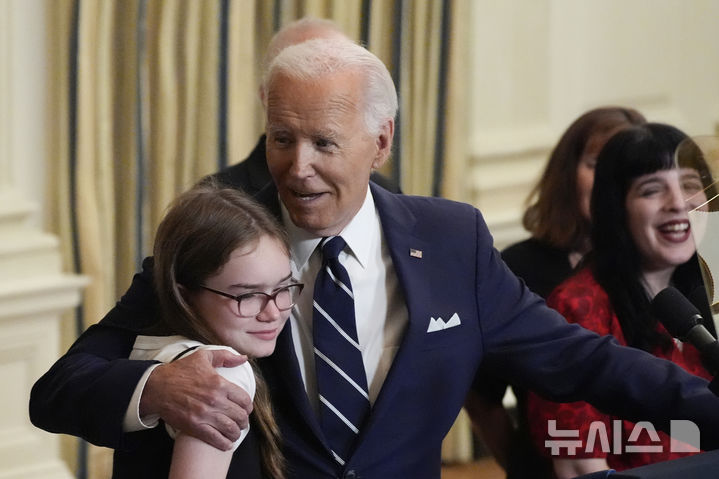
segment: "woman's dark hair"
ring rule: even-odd
[[[256,245],[260,238],[267,236],[273,239],[289,255],[289,247],[286,233],[274,218],[260,205],[239,190],[221,187],[208,178],[175,199],[158,228],[154,245],[154,284],[160,307],[161,320],[171,332],[208,344],[222,344],[204,319],[196,313],[186,299],[182,291],[195,291],[209,277],[218,272],[237,248]],[[259,436],[264,477],[284,478],[284,460],[281,452],[279,429],[273,415],[267,387],[257,366],[253,365],[257,385],[253,413],[250,418]]]
[[[640,253],[632,238],[627,222],[626,197],[633,180],[640,176],[675,167],[674,156],[677,147],[687,136],[676,127],[655,123],[649,123],[629,128],[617,133],[606,143],[597,160],[594,185],[591,200],[592,229],[591,234],[593,250],[590,256],[590,263],[598,282],[607,293],[628,345],[652,352],[655,347],[670,348],[672,339],[668,334],[657,331],[657,319],[651,315],[649,306],[651,299],[642,282]],[[695,253],[691,260],[677,267],[672,278],[674,285],[685,294],[693,293],[702,284]]]
[[[523,217],[523,225],[534,237],[561,249],[580,249],[588,236],[590,227],[587,219],[582,216],[577,195],[576,170],[581,157],[589,141],[596,135],[606,135],[625,127],[645,123],[645,119],[637,110],[621,107],[602,107],[585,112],[571,124],[562,136],[549,157],[547,165],[539,181],[532,190],[527,199],[528,206]]]

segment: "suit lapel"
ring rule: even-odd
[[[427,297],[426,281],[431,273],[431,260],[424,259],[429,252],[429,245],[415,234],[415,226],[417,222],[415,215],[389,193],[379,188],[373,187],[372,192],[381,222],[384,238],[389,249],[395,270],[408,310],[408,326],[398,350],[372,410],[369,420],[362,430],[357,450],[372,444],[375,439],[372,435],[383,430],[385,416],[390,413],[394,395],[402,388],[406,375],[413,370],[419,370],[417,350],[425,337],[427,325],[419,310]],[[421,251],[423,258],[418,258],[411,251]]]

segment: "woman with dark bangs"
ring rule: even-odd
[[[712,376],[703,365],[698,351],[692,345],[675,342],[650,311],[650,301],[660,290],[672,285],[686,295],[695,297],[703,288],[687,211],[706,201],[699,170],[692,168],[675,168],[674,155],[677,148],[688,136],[670,125],[648,123],[620,131],[609,140],[599,155],[591,201],[591,250],[584,267],[554,290],[547,300],[548,305],[556,309],[570,321],[604,335],[613,335],[619,343],[642,349],[662,358],[675,362],[690,372],[708,379]],[[548,453],[544,440],[551,440],[549,420],[554,420],[556,430],[579,431],[580,446],[572,456],[562,447],[552,460],[556,476],[561,479],[610,468],[620,470],[679,457],[688,454],[672,452],[670,437],[658,431],[660,445],[645,433],[629,444],[636,446],[661,446],[661,452],[623,452],[615,454],[617,444],[613,444],[616,418],[605,415],[586,403],[553,403],[530,394],[528,404],[530,427],[538,448]],[[621,440],[625,446],[635,425],[629,421],[621,420]],[[608,446],[596,437],[591,448],[590,428],[606,431]]]

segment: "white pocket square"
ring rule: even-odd
[[[429,333],[443,330],[458,326],[462,323],[457,313],[454,313],[449,320],[445,322],[441,317],[435,318],[431,316],[427,332]]]

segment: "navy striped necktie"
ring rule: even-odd
[[[352,452],[361,427],[370,410],[367,381],[360,349],[355,321],[354,298],[347,270],[339,263],[338,256],[346,244],[340,236],[323,239],[320,245],[322,253],[322,266],[317,276],[314,287],[313,318],[313,339],[320,407],[320,423],[337,462],[341,465],[345,464]]]

